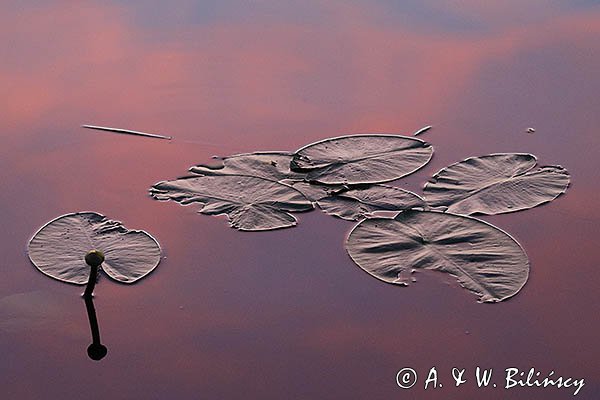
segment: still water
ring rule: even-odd
[[[0,168],[2,224],[0,235],[0,386],[5,399],[393,399],[487,398],[492,399],[571,399],[573,388],[504,388],[505,368],[573,378],[586,380],[576,399],[600,398],[598,301],[599,173],[600,9],[595,1],[506,1],[483,5],[473,1],[246,1],[195,2],[121,1],[101,2],[29,1],[3,5],[0,27],[0,107]],[[512,234],[524,247],[532,264],[529,281],[516,297],[498,304],[480,304],[451,277],[438,273],[416,273],[417,281],[406,288],[383,284],[356,267],[344,250],[344,239],[354,224],[316,212],[300,214],[297,228],[257,233],[240,232],[228,227],[224,218],[197,215],[194,208],[153,201],[147,194],[152,183],[185,175],[191,165],[211,162],[211,156],[263,150],[293,150],[320,139],[357,132],[411,133],[428,124],[435,127],[421,136],[435,147],[434,159],[423,169],[396,184],[420,194],[422,185],[438,169],[467,157],[500,152],[532,152],[542,165],[560,164],[570,171],[573,183],[567,193],[548,205],[517,213],[483,218]],[[81,288],[44,277],[28,262],[26,242],[41,225],[59,215],[77,211],[96,211],[123,222],[129,228],[148,230],[162,245],[165,256],[156,271],[131,287],[102,278],[96,286],[94,304],[106,358],[96,363],[85,354],[92,339]],[[81,124],[108,126],[174,136],[168,141],[80,129]],[[396,373],[407,366],[418,372],[418,384],[404,391],[396,384]],[[493,369],[498,387],[477,388],[475,367]],[[435,365],[441,387],[424,389],[425,378]],[[450,371],[465,368],[466,383],[456,388]]]

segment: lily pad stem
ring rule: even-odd
[[[90,273],[88,282],[85,289],[83,296],[86,297],[90,297],[92,296],[95,285],[97,278],[97,272],[98,268],[96,267],[91,267],[90,269]]]

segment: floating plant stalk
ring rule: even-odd
[[[82,128],[92,129],[116,133],[133,135],[147,137],[160,139],[171,140],[172,138],[171,136],[167,136],[151,133],[129,130],[117,128],[98,126],[92,125],[82,125]]]

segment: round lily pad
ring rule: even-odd
[[[509,153],[500,153],[468,158],[444,168],[434,175],[424,188],[424,193],[427,201],[431,206],[445,208],[448,212],[465,215],[480,214],[494,215],[528,209],[552,201],[566,191],[570,181],[570,176],[567,170],[560,166],[545,166],[535,169],[537,160],[533,154]]]
[[[85,260],[86,254],[91,250],[100,250],[106,258],[100,267],[110,278],[123,283],[134,283],[148,274],[159,264],[161,251],[158,243],[148,232],[128,229],[119,222],[111,220],[100,214],[93,212],[80,212],[63,215],[49,222],[38,230],[28,244],[28,256],[36,268],[46,275],[61,281],[82,285],[87,283],[90,273],[90,267]]]
[[[296,151],[290,163],[291,171],[306,173],[305,181],[331,185],[338,184],[362,184],[386,182],[401,178],[414,172],[428,163],[433,155],[433,149],[430,144],[414,137],[382,134],[359,134],[326,139],[307,145]]]
[[[354,262],[365,271],[379,280],[389,283],[406,286],[406,274],[420,269],[444,272],[454,276],[463,287],[479,296],[481,302],[498,302],[513,296],[524,286],[529,274],[529,263],[527,255],[517,241],[504,231],[483,221],[465,216],[429,211],[406,210],[400,213],[394,218],[374,218],[364,220],[355,227],[347,239],[347,251]]]

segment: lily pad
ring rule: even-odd
[[[191,167],[189,171],[196,174],[211,176],[212,175],[245,175],[258,177],[276,181],[287,180],[303,180],[306,174],[289,170],[293,154],[284,152],[256,152],[254,153],[238,154],[222,158],[221,165],[199,165]]]
[[[468,215],[477,213],[490,215],[523,210],[551,201],[567,190],[570,180],[569,172],[561,166],[545,166],[534,170],[537,162],[535,156],[530,154],[508,153],[506,154],[494,154],[478,157],[473,157],[451,165],[439,171],[424,187],[425,200],[433,207],[445,207],[448,212]]]
[[[111,220],[100,214],[93,212],[81,212],[63,215],[47,223],[33,236],[28,245],[29,258],[37,269],[46,275],[61,281],[82,285],[87,283],[90,275],[90,266],[85,263],[85,256],[90,250],[96,249],[104,252],[105,260],[101,267],[110,278],[123,283],[134,283],[151,272],[160,263],[160,247],[157,241],[149,234],[143,231],[126,229],[120,222]]]
[[[372,186],[356,187],[350,188],[331,193],[317,200],[318,206],[327,214],[339,217],[339,218],[358,221],[372,215],[373,212],[380,211],[400,211],[415,208],[426,208],[426,203],[422,198],[412,192],[395,187],[383,185],[370,185]]]
[[[358,224],[349,235],[347,242],[347,251],[354,262],[369,274],[387,283],[407,285],[405,276],[415,270],[424,269],[445,272],[456,277],[461,286],[478,295],[481,302],[496,302],[504,300],[516,294],[523,286],[527,280],[529,271],[529,262],[524,250],[512,237],[503,231],[483,221],[470,217],[432,211],[420,211],[410,210],[399,213],[395,218],[377,218],[367,219]]]
[[[427,164],[432,157],[433,149],[430,144],[419,139],[397,135],[375,134],[359,134],[339,137],[323,140],[306,146],[296,151],[291,163],[291,171],[306,173],[305,180],[326,184],[355,184],[378,183],[391,181],[410,174]]]
[[[317,201],[325,197],[334,195],[342,190],[349,188],[347,185],[326,185],[301,181],[294,181],[289,183],[289,185],[301,192],[305,197],[314,203],[317,203]]]
[[[240,230],[251,231],[269,230],[294,226],[297,222],[294,216],[289,213],[313,210],[313,204],[297,190],[289,186],[273,181],[257,177],[236,175],[224,175],[222,176],[195,176],[157,183],[150,190],[151,196],[158,200],[172,200],[185,205],[198,202],[202,207],[198,212],[210,215],[227,214],[232,227]]]

